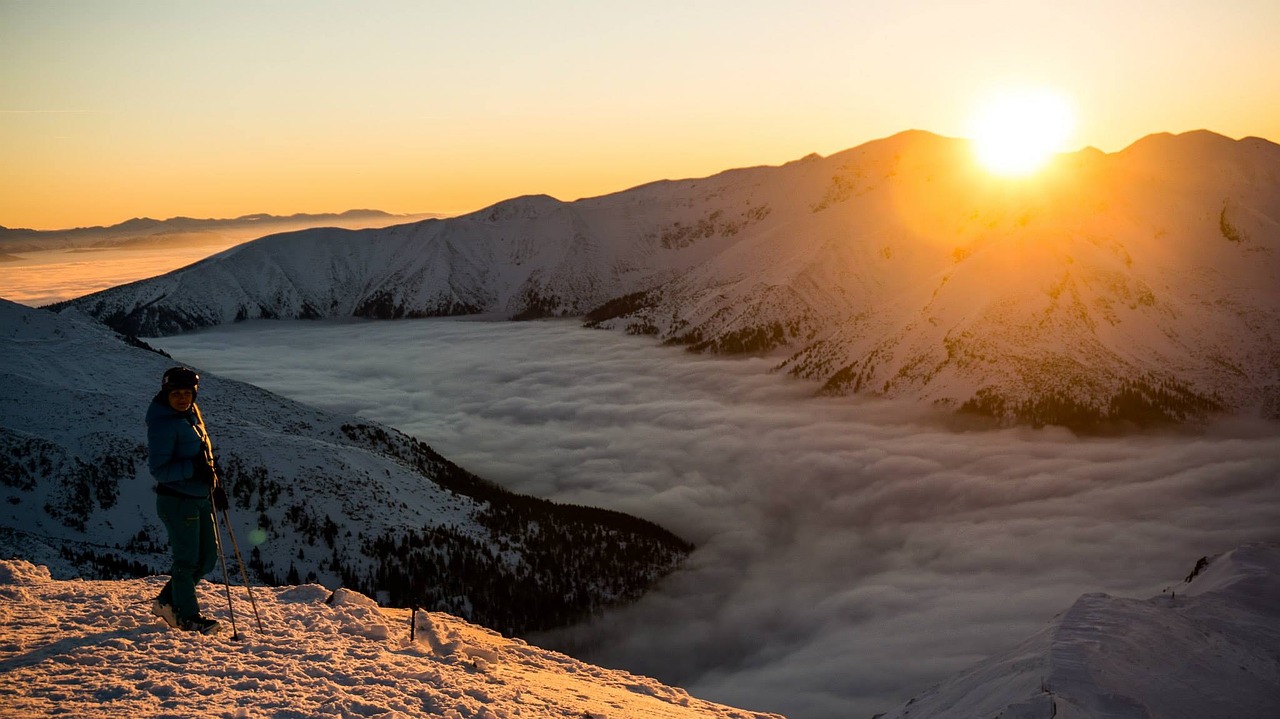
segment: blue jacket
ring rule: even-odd
[[[146,422],[148,433],[149,469],[157,483],[172,491],[191,497],[207,497],[211,488],[203,481],[192,479],[196,462],[204,462],[203,442],[195,411],[179,412],[171,408],[162,397],[158,397],[149,405],[146,415]]]

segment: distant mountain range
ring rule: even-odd
[[[658,526],[621,513],[566,505],[511,493],[456,466],[424,444],[389,427],[308,407],[245,384],[204,374],[199,397],[232,498],[232,518],[246,559],[259,579],[269,584],[319,582],[381,596],[391,605],[446,611],[515,635],[570,624],[612,605],[632,601],[681,562],[693,547]],[[104,326],[73,311],[57,314],[0,300],[0,557],[20,557],[49,567],[57,577],[115,578],[165,573],[169,565],[165,533],[156,517],[143,418],[160,376],[173,360],[136,342],[131,345]]]
[[[341,213],[288,215],[252,214],[230,219],[204,219],[177,217],[164,220],[136,218],[111,226],[99,226],[47,231],[0,227],[0,251],[11,253],[66,249],[98,249],[147,246],[163,244],[221,241],[226,236],[245,240],[281,232],[319,226],[334,226],[348,228],[381,227],[442,216],[437,214],[396,215],[377,210],[352,210]]]
[[[998,180],[977,170],[967,142],[913,130],[827,157],[812,156],[781,166],[732,170],[707,178],[653,183],[615,194],[568,203],[544,196],[520,197],[465,216],[363,231],[311,230],[262,238],[167,275],[86,296],[68,303],[128,334],[152,336],[254,318],[403,317],[496,313],[512,319],[585,315],[591,326],[617,328],[706,352],[780,352],[785,371],[819,382],[824,392],[903,398],[1004,422],[1055,423],[1092,431],[1196,420],[1220,413],[1280,418],[1280,146],[1256,137],[1237,141],[1207,132],[1150,136],[1115,154],[1090,149],[1063,156],[1032,181]]]

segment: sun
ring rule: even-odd
[[[1074,129],[1075,115],[1071,104],[1063,94],[1046,89],[1023,89],[1006,91],[988,98],[980,105],[972,120],[970,132],[976,157],[981,165],[994,174],[1016,177],[1029,175],[1044,166],[1056,153],[1061,152]]]

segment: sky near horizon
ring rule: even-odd
[[[1000,0],[979,3],[820,1],[590,2],[297,1],[200,3],[140,0],[113,2],[0,0],[0,226],[45,229],[114,224],[133,217],[224,217],[373,208],[394,212],[466,212],[521,194],[546,193],[567,201],[612,192],[659,179],[702,176],[737,167],[788,162],[813,152],[826,155],[913,128],[964,138],[983,98],[1009,87],[1048,88],[1070,99],[1077,120],[1067,146],[1118,151],[1146,134],[1207,129],[1232,137],[1258,136],[1280,142],[1280,4],[1270,0],[1147,0],[1037,4]]]

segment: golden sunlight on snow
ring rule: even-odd
[[[235,589],[238,631],[202,636],[170,630],[148,611],[148,598],[158,592],[164,577],[111,581],[53,580],[47,568],[16,560],[0,560],[0,624],[6,628],[0,646],[0,665],[6,669],[4,718],[63,714],[85,717],[215,716],[248,719],[289,716],[351,716],[513,719],[532,716],[548,719],[623,717],[634,719],[783,719],[776,715],[738,709],[698,699],[682,689],[643,676],[594,666],[440,613],[419,612],[411,635],[408,610],[384,610],[368,597],[343,589],[332,592],[318,585],[255,588],[262,628],[256,627],[241,587]],[[201,602],[225,625],[230,620],[221,585],[200,583]]]

